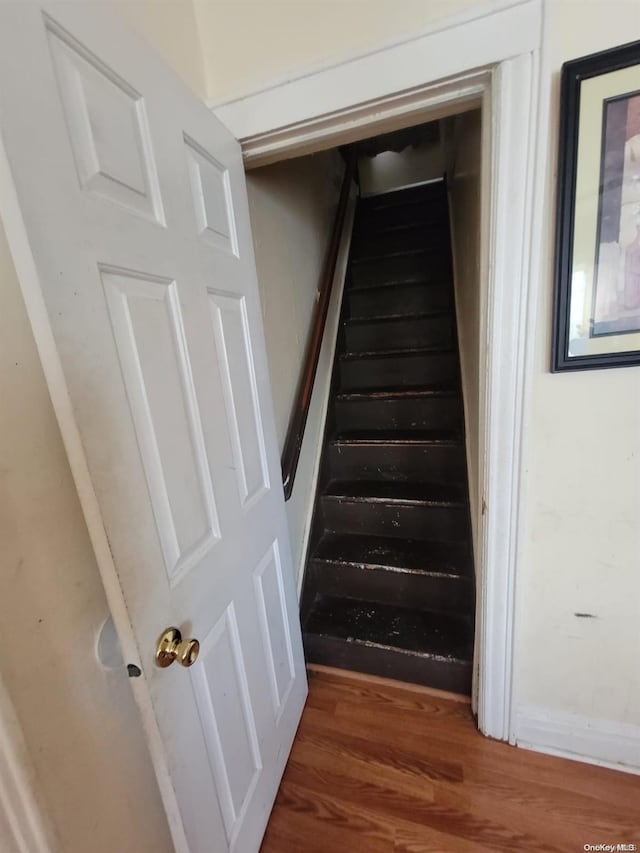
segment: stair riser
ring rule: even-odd
[[[440,181],[430,184],[424,184],[407,189],[382,195],[365,196],[360,200],[358,213],[360,217],[364,212],[368,213],[374,210],[384,210],[389,211],[400,206],[411,205],[428,205],[437,204],[444,205],[446,197],[444,182]]]
[[[335,405],[337,432],[388,430],[393,429],[404,430],[461,429],[461,403],[456,397],[434,398],[336,400]]]
[[[454,506],[427,506],[360,501],[345,499],[341,500],[322,498],[322,511],[326,529],[338,533],[349,533],[412,539],[431,539],[437,541],[455,541],[466,536],[468,531],[468,513],[466,508]]]
[[[389,314],[403,314],[407,315],[426,312],[449,309],[451,305],[450,288],[441,281],[430,284],[421,283],[410,285],[403,285],[399,284],[388,288],[352,289],[347,291],[349,318],[364,318]]]
[[[399,605],[432,611],[436,610],[464,614],[469,612],[473,604],[473,588],[470,578],[432,575],[420,575],[380,568],[363,567],[351,564],[342,564],[314,561],[313,566],[316,591],[321,594],[350,598],[374,603]]]
[[[458,377],[457,355],[451,353],[435,353],[412,356],[397,356],[381,358],[343,359],[340,363],[341,390],[362,389],[378,389],[396,387],[414,387],[435,382],[455,382]]]
[[[444,315],[423,318],[351,323],[345,325],[345,339],[347,351],[373,351],[398,348],[416,348],[430,346],[451,347],[454,341],[452,316]]]
[[[379,648],[336,638],[305,634],[304,639],[305,657],[310,662],[423,685],[460,694],[470,695],[471,689],[471,679],[472,667],[471,663],[437,660],[424,656],[409,654],[396,650]]]
[[[396,282],[415,281],[427,278],[443,277],[448,271],[448,260],[444,251],[441,249],[427,253],[422,252],[404,255],[392,255],[381,258],[360,261],[351,265],[351,287],[365,287]]]
[[[440,227],[447,216],[443,201],[439,200],[428,204],[412,204],[398,205],[393,208],[368,211],[359,211],[354,232],[354,239],[375,232],[379,234],[407,230],[414,227],[423,229],[429,233],[431,226]]]
[[[328,452],[331,479],[347,481],[358,480],[404,482],[464,482],[466,471],[465,455],[462,445],[449,445],[419,446],[406,444],[386,445],[329,445]]]
[[[430,571],[445,575],[452,575],[470,578],[473,576],[473,563],[468,542],[431,542],[381,538],[348,534],[346,535],[328,536],[322,540],[314,551],[313,560],[327,564],[341,564],[349,563],[358,565],[390,568],[405,567],[419,571]]]
[[[373,256],[378,257],[387,253],[412,250],[442,245],[448,238],[448,227],[439,224],[428,226],[420,225],[404,229],[374,231],[376,230],[360,231],[355,234],[352,245],[352,261]]]

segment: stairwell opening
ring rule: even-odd
[[[294,559],[305,566],[300,609],[308,661],[423,684],[460,693],[472,692],[475,601],[474,549],[479,511],[480,321],[480,254],[482,113],[476,109],[357,142],[359,185],[344,293],[340,302],[335,360],[324,366],[330,386],[324,428],[313,418],[309,425],[322,445],[316,481],[307,466],[298,489],[303,499],[288,507]],[[296,373],[292,352],[299,352],[308,332],[313,279],[335,202],[342,162],[336,149],[249,171],[247,180],[277,422],[284,421],[292,387],[283,388],[284,364],[291,377]],[[297,254],[312,259],[302,275]]]

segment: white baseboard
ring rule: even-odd
[[[516,711],[515,724],[515,742],[520,747],[561,757],[640,775],[640,726],[609,721],[603,721],[577,715],[553,711],[533,706],[522,706]]]

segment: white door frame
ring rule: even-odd
[[[247,167],[270,163],[483,105],[483,150],[481,263],[480,432],[478,544],[476,562],[478,596],[475,667],[478,672],[477,710],[480,730],[488,736],[514,742],[513,697],[515,638],[515,593],[523,498],[522,457],[532,363],[532,345],[535,303],[530,286],[533,247],[540,238],[540,225],[534,213],[538,197],[533,174],[545,166],[537,152],[546,122],[538,122],[543,0],[498,0],[482,11],[453,19],[412,40],[280,84],[229,103],[210,106],[242,142]]]

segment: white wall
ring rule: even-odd
[[[452,227],[452,245],[454,261],[456,308],[465,416],[467,457],[474,552],[477,556],[477,515],[480,503],[478,494],[479,436],[480,280],[480,241],[481,139],[482,121],[479,109],[455,117],[451,121],[452,133],[448,140],[450,214]]]
[[[208,97],[217,103],[222,103],[268,87],[311,68],[324,67],[416,35],[436,22],[457,14],[477,4],[476,0],[338,0],[194,0],[203,49]]]
[[[97,635],[109,612],[8,248],[0,221],[0,563],[3,569],[0,620],[6,644],[0,661],[0,673],[23,732],[35,774],[37,800],[43,801],[59,845],[55,853],[168,853],[173,849],[142,729],[124,667],[106,672],[94,654]],[[164,54],[168,62],[200,94],[204,88],[193,8],[189,0],[133,0],[113,3],[127,23]]]
[[[336,209],[344,167],[343,159],[334,151],[291,160],[251,171],[247,176],[249,203],[279,448],[283,447],[305,354],[311,320]],[[305,433],[305,442],[295,482],[294,495],[286,502],[294,566],[299,570],[303,559],[304,534],[312,488],[314,443]],[[319,413],[316,406],[309,414],[306,433],[321,440]],[[322,383],[324,374],[331,370],[331,363],[318,366],[317,382]]]
[[[442,145],[438,142],[416,146],[409,146],[400,152],[390,151],[382,152],[374,157],[360,157],[358,163],[361,191],[363,195],[372,195],[431,180],[441,178],[445,170]]]

